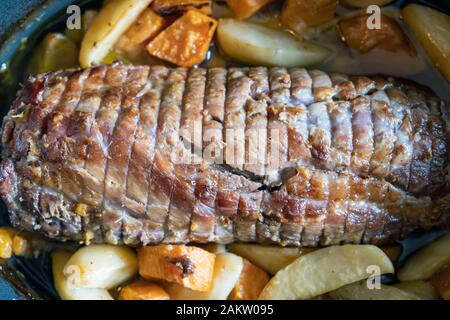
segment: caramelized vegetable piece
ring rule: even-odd
[[[78,55],[79,51],[77,46],[74,42],[64,35],[59,33],[51,33],[46,35],[36,50],[30,62],[30,72],[33,74],[37,74],[64,69],[70,68],[78,66]]]
[[[244,259],[244,265],[238,281],[237,282],[230,295],[228,298],[230,300],[253,300],[257,299],[267,283],[270,279],[269,275],[261,269],[257,267],[248,261]]]
[[[405,7],[402,12],[406,23],[420,42],[434,63],[450,84],[450,39],[449,35],[450,25],[450,16],[430,8],[414,4],[412,4]]]
[[[421,299],[426,300],[438,300],[439,298],[439,294],[430,282],[423,281],[419,280],[415,281],[413,281],[401,282],[394,285],[395,287],[400,289],[411,293],[414,294]]]
[[[228,247],[230,251],[244,258],[270,274],[274,274],[288,265],[303,254],[308,253],[316,249],[301,248],[303,249],[276,246],[272,246],[253,244],[232,243]]]
[[[300,35],[303,34],[306,28],[312,26],[317,26],[327,22],[333,19],[338,2],[337,0],[317,0],[313,1],[307,0],[285,0],[281,16],[282,23]]]
[[[149,280],[163,280],[176,283],[191,289],[201,291],[208,291],[210,288],[214,269],[215,255],[197,247],[180,245],[160,245],[141,248],[138,252],[139,268],[139,272],[142,277]]]
[[[153,10],[162,15],[177,14],[186,12],[190,10],[197,10],[204,14],[208,15],[212,15],[212,9],[211,0],[155,0],[152,5]]]
[[[238,19],[245,19],[251,16],[268,4],[274,1],[275,0],[226,0],[227,3]]]
[[[229,57],[241,62],[258,65],[271,66],[296,67],[306,67],[321,63],[324,60],[330,55],[331,51],[326,48],[311,42],[301,42],[296,38],[287,32],[273,29],[245,21],[241,21],[234,19],[221,19],[219,23],[218,32],[218,41],[223,52]]]
[[[215,20],[197,11],[191,10],[158,35],[147,47],[148,52],[152,55],[160,59],[168,61],[176,65],[184,67],[191,67],[202,62],[205,58],[210,46],[217,24]]]
[[[437,273],[431,277],[430,282],[436,289],[439,293],[442,298],[446,300],[450,300],[450,266],[447,266],[444,270],[438,273]]]
[[[172,299],[177,300],[226,300],[235,286],[243,269],[244,263],[242,258],[232,253],[221,253],[216,256],[214,267],[214,271],[210,289],[204,292],[192,290],[175,283],[168,283],[165,288]]]
[[[393,2],[393,0],[340,0],[339,2],[343,5],[348,7],[355,8],[366,8],[370,6],[371,5],[375,5],[382,6],[387,4]]]
[[[101,63],[111,50],[124,32],[133,24],[142,12],[148,7],[152,0],[112,0],[106,4],[95,18],[84,36],[81,46],[79,59],[81,67],[89,67]]]
[[[0,259],[7,259],[11,257],[13,252],[12,245],[12,239],[9,232],[4,228],[0,228]]]
[[[417,52],[399,25],[394,19],[382,14],[380,21],[380,29],[369,29],[367,23],[370,15],[364,14],[341,20],[338,24],[343,41],[351,48],[361,53],[366,53],[375,48],[378,48],[393,52],[403,51],[407,53],[412,57],[417,55]]]
[[[152,9],[148,8],[139,16],[137,21],[119,38],[115,48],[119,53],[134,57],[139,55],[144,52],[146,43],[156,37],[165,26],[165,22],[164,18],[155,13]]]
[[[170,298],[166,291],[161,287],[153,283],[142,281],[137,281],[122,288],[119,295],[119,300],[169,300]]]
[[[424,247],[410,257],[408,259],[402,268],[396,273],[400,281],[427,280],[434,274],[446,266],[450,264],[450,232]]]

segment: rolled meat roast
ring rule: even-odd
[[[159,243],[254,242],[298,246],[321,246],[349,243],[385,244],[400,239],[419,229],[448,228],[450,203],[448,174],[450,125],[449,105],[425,90],[388,77],[352,77],[313,70],[257,67],[245,68],[186,69],[157,66],[132,66],[117,63],[81,70],[69,70],[29,77],[2,123],[2,161],[0,171],[0,191],[14,226],[56,239],[131,245],[136,246]]]

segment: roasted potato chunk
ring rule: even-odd
[[[376,48],[382,49],[392,52],[397,52],[401,51],[405,52],[411,56],[416,56],[417,52],[399,25],[394,19],[382,14],[380,19],[381,24],[380,29],[368,29],[367,22],[370,16],[367,14],[363,14],[340,20],[338,24],[343,41],[351,48],[361,53],[366,53]]]
[[[285,25],[298,34],[301,35],[305,32],[306,28],[320,25],[333,19],[338,2],[337,0],[318,0],[314,1],[306,0],[286,0],[282,8],[281,19],[284,25]]]
[[[106,289],[94,288],[81,288],[77,287],[72,284],[71,278],[66,277],[63,272],[65,266],[72,254],[72,253],[64,251],[55,251],[52,255],[52,270],[54,281],[55,288],[59,295],[62,300],[113,300],[112,296],[109,293]]]
[[[30,72],[33,74],[37,74],[71,68],[78,66],[78,57],[79,51],[77,45],[64,34],[56,33],[49,33],[44,38],[34,53],[30,63]]]
[[[156,284],[144,281],[138,281],[128,285],[121,289],[119,296],[119,300],[169,300],[170,298],[166,291],[163,288]]]
[[[197,11],[191,10],[158,35],[155,39],[148,44],[147,51],[152,55],[160,59],[168,61],[176,65],[184,67],[191,67],[202,62],[205,58],[210,46],[217,24],[215,20]]]
[[[152,4],[152,8],[159,14],[163,15],[167,15],[184,13],[190,10],[197,10],[204,14],[208,15],[212,14],[212,9],[211,0],[155,0]]]
[[[441,237],[417,252],[410,257],[402,268],[397,273],[398,278],[402,281],[423,280],[427,280],[434,274],[439,271],[447,265],[450,264],[450,233]]]
[[[314,251],[316,249],[300,248],[302,249],[276,246],[272,246],[253,244],[232,243],[228,247],[230,251],[249,260],[249,261],[270,274],[274,274],[285,267],[304,254]]]
[[[382,284],[381,283],[380,288],[369,289],[365,280],[359,282],[353,283],[342,287],[329,293],[330,297],[336,300],[422,300],[413,293],[399,289],[399,288]]]
[[[450,16],[431,8],[415,4],[410,4],[404,8],[402,12],[406,23],[412,31],[415,36],[420,42],[436,66],[448,81],[450,84],[450,39],[449,35],[450,25]]]
[[[365,279],[372,275],[368,267],[377,266],[382,274],[394,272],[394,268],[390,260],[378,247],[371,245],[343,245],[323,248],[305,255],[301,256],[292,263],[280,271],[271,279],[262,292],[259,299],[268,300],[287,300],[310,299],[323,294],[334,290],[348,284]]]
[[[241,274],[228,299],[231,300],[256,300],[270,279],[269,275],[264,271],[251,263],[247,260],[244,259],[244,265]]]
[[[287,32],[266,27],[258,24],[232,19],[221,19],[219,23],[218,32],[218,40],[221,50],[229,57],[241,62],[257,65],[272,66],[295,67],[303,67],[315,65],[320,63],[330,55],[331,51],[326,48],[311,42],[300,41]]]
[[[157,14],[151,9],[147,7],[137,20],[119,39],[115,47],[115,48],[120,54],[124,54],[128,56],[135,57],[139,56],[143,52],[145,52],[145,47],[146,43],[156,37],[165,26],[165,19]]]
[[[105,245],[97,244],[88,246],[82,247],[73,254],[67,262],[64,268],[64,274],[67,278],[71,277],[74,281],[73,285],[78,287],[87,288],[93,288],[112,289],[133,278],[137,273],[137,258],[135,253],[131,248],[123,246]]]
[[[415,281],[413,281],[401,282],[397,284],[393,285],[396,287],[404,291],[410,292],[411,293],[424,300],[438,300],[439,298],[439,294],[430,282],[423,281],[419,280]]]
[[[176,283],[193,290],[202,291],[208,291],[211,286],[213,275],[215,259],[215,255],[197,247],[180,245],[159,245],[157,246],[150,246],[139,249],[138,253],[139,265],[139,273],[144,279],[153,280],[162,280]]]
[[[148,7],[152,0],[112,0],[106,4],[95,18],[86,33],[81,44],[80,54],[79,59],[81,67],[85,68],[94,65],[100,64],[108,54],[122,35],[136,20],[143,11]]]
[[[251,16],[261,9],[265,6],[274,1],[275,0],[225,0],[238,19],[245,19]]]
[[[87,10],[83,13],[81,23],[81,29],[66,29],[64,32],[65,35],[75,43],[78,45],[80,45],[86,32],[90,26],[92,22],[98,13],[96,10]]]
[[[433,275],[430,280],[430,282],[436,289],[439,293],[442,298],[446,300],[450,300],[450,266],[447,267],[442,271]]]

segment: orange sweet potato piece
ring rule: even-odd
[[[343,39],[349,47],[356,50],[361,53],[366,53],[376,48],[380,48],[391,52],[404,51],[413,57],[417,55],[417,52],[397,22],[393,19],[385,15],[381,14],[381,24],[379,29],[368,29],[367,22],[370,16],[371,15],[365,14],[360,15],[344,19],[339,22],[339,29]]]
[[[184,15],[162,32],[152,41],[147,45],[147,51],[152,55],[160,59],[165,60],[182,67],[190,67],[200,63],[204,60],[208,51],[215,31],[217,26],[217,21],[197,11],[191,10]]]
[[[116,45],[117,52],[134,55],[142,51],[144,51],[146,42],[150,41],[158,35],[165,26],[165,19],[157,14],[151,9],[147,7],[141,14],[137,20],[119,39]]]
[[[128,285],[121,289],[119,296],[119,300],[169,300],[170,298],[166,291],[161,287],[156,284],[144,281],[138,281]]]
[[[256,300],[270,279],[269,275],[264,271],[251,263],[248,260],[244,259],[244,266],[241,273],[240,277],[228,298],[230,300]]]
[[[317,0],[313,1],[307,0],[286,0],[282,8],[281,19],[284,24],[298,34],[302,34],[307,27],[317,26],[333,19],[338,2],[337,0]]]
[[[437,273],[431,277],[430,282],[436,289],[444,300],[450,300],[450,266],[448,266],[442,271]]]
[[[183,13],[192,10],[197,10],[204,14],[208,15],[212,15],[212,9],[211,0],[155,0],[152,4],[152,8],[158,13],[162,15],[166,15]]]
[[[238,19],[245,19],[251,16],[261,9],[265,6],[274,1],[275,0],[226,0],[228,5]]]
[[[214,269],[215,255],[197,247],[180,245],[158,245],[140,248],[138,252],[139,270],[140,275],[145,279],[152,280],[162,280],[177,283],[189,289],[200,291],[208,291],[211,285]]]

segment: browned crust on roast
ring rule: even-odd
[[[246,117],[245,106],[250,98],[252,81],[248,76],[248,68],[232,68],[228,71],[227,84],[227,93],[225,102],[224,123],[223,127],[224,131],[224,140],[225,145],[224,154],[224,163],[241,170],[245,161],[245,129]]]
[[[176,151],[179,141],[179,130],[183,105],[183,98],[185,87],[185,83],[188,73],[187,69],[180,68],[171,70],[168,78],[168,82],[163,94],[158,122],[158,127],[157,148],[154,162],[151,174],[151,181],[149,185],[149,193],[146,212],[150,223],[147,232],[154,233],[149,237],[155,242],[159,242],[163,240],[166,234],[166,226],[170,201],[174,183],[174,165],[171,159],[176,159],[177,154]]]
[[[181,150],[181,162],[196,163],[195,159],[201,156],[202,140],[202,118],[205,96],[206,70],[202,68],[190,69],[186,83],[186,88],[184,94],[179,133],[180,139],[179,144],[176,148]],[[177,178],[174,183],[171,197],[167,223],[167,241],[178,243],[187,242],[192,218],[191,214],[196,203],[195,192],[195,187],[199,169],[197,165],[175,165],[175,175]],[[198,226],[202,229],[205,227]]]
[[[315,70],[274,68],[194,69],[128,66],[118,63],[113,65],[41,75],[27,81],[3,122],[2,133],[3,161],[0,168],[0,192],[9,210],[11,223],[21,228],[42,233],[54,239],[94,242],[123,243],[136,246],[154,243],[218,242],[223,243],[238,241],[298,246],[312,246],[351,243],[388,243],[407,236],[416,229],[449,226],[449,210],[447,168],[449,161],[450,118],[447,104],[428,93],[388,78],[349,77],[341,74],[328,74]],[[243,134],[232,147],[242,161],[220,163],[223,148],[229,145],[225,129],[239,129]],[[252,142],[251,130],[262,130],[262,152]],[[199,156],[212,145],[219,147],[214,159]],[[255,163],[250,161],[259,151],[264,159]],[[278,140],[270,136],[272,129],[278,130]],[[213,141],[208,138],[207,129],[215,132]],[[191,163],[177,162],[178,158],[195,160]]]

